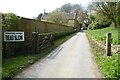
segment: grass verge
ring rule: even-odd
[[[3,59],[2,70],[2,76],[3,80],[5,78],[12,78],[22,71],[28,67],[32,64],[39,60],[40,59],[44,57],[57,47],[63,43],[76,34],[77,33],[74,33],[70,35],[65,37],[65,38],[60,39],[55,41],[54,44],[54,45],[47,49],[42,51],[40,54],[29,54],[21,56],[11,57],[13,58],[8,58],[4,60]]]
[[[111,32],[112,34],[112,44],[116,44],[114,45],[119,44],[120,44],[120,40],[118,40],[118,29],[113,28],[115,27],[109,26],[111,27],[101,28],[103,29],[91,30],[87,30],[88,34],[92,36],[96,39],[99,40],[104,41],[105,44],[106,38],[106,34],[107,32]]]
[[[104,50],[100,48],[99,47],[99,46],[94,43],[91,38],[91,34],[90,36],[87,32],[87,35],[91,48],[95,58],[96,62],[97,63],[99,68],[100,68],[101,72],[104,76],[106,80],[119,80],[120,78],[120,67],[119,69],[120,62],[120,58],[119,60],[120,56],[118,53],[112,53],[112,56],[106,56],[105,54],[105,50]]]

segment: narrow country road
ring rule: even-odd
[[[98,70],[94,61],[92,53],[91,53],[88,41],[86,37],[86,33],[84,32],[80,32],[78,33],[70,39],[56,49],[52,52],[46,57],[44,59],[40,60],[21,73],[16,76],[16,78],[100,78],[101,76],[101,75]]]

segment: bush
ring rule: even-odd
[[[96,29],[99,29],[104,28],[110,26],[111,22],[111,20],[109,18],[102,14],[98,13],[97,14],[90,16],[89,17],[92,22],[89,26],[89,29],[94,29],[92,30]]]
[[[74,30],[72,31],[63,31],[59,32],[51,33],[53,37],[53,40],[57,40],[61,38],[63,38],[71,34],[77,32]]]
[[[19,21],[21,18],[16,15],[12,13],[4,13],[6,14],[2,14],[2,22],[3,30],[6,30],[4,31],[9,30],[17,30],[17,29],[19,22]]]
[[[117,16],[116,20],[118,25],[120,25],[120,15],[118,16]]]
[[[120,70],[119,66],[120,64],[119,57],[119,53],[112,53],[112,56],[105,56],[104,53],[105,53],[105,49],[103,49],[98,45],[96,45],[96,44],[92,39],[90,34],[88,32],[87,35],[90,45],[92,49],[93,54],[94,52],[95,59],[98,65],[98,66],[100,69],[102,73],[105,78],[105,80],[119,80],[120,76]]]
[[[37,53],[41,51],[36,51],[36,49],[32,47],[37,45],[36,44],[35,42],[36,42],[39,40],[37,39],[33,36],[35,38],[31,38],[30,43],[29,41],[27,45],[26,46],[24,42],[20,42],[14,43],[10,42],[12,43],[3,43],[3,53],[2,57],[5,58],[13,56],[26,55],[25,52],[26,54],[26,52],[30,54],[31,53],[32,54],[33,53]],[[45,33],[41,33],[41,38],[40,36],[41,40],[39,42],[39,46],[40,44],[39,49],[41,49],[42,50],[49,47],[54,44],[55,41],[59,39],[64,38],[69,35],[75,32],[75,30],[71,30],[73,31],[63,31],[59,32]],[[51,36],[52,34],[52,38]]]
[[[87,30],[87,28],[85,24],[82,25],[83,30]]]
[[[111,22],[100,24],[99,22],[95,21],[91,23],[88,27],[88,29],[92,30],[99,29],[103,28],[108,27],[110,26]]]
[[[87,30],[87,34],[88,33],[92,36],[98,40],[100,40],[104,42],[105,44],[106,40],[106,34],[107,32],[111,32],[112,34],[112,44],[120,44],[120,40],[118,40],[119,36],[118,38],[119,33],[118,35],[118,29],[114,29],[114,28],[111,24],[111,26],[106,28],[94,30]]]
[[[100,27],[99,26],[98,22],[92,22],[88,27],[88,29],[93,30],[94,30],[96,29]]]
[[[26,55],[13,57],[11,59],[10,57],[6,59],[3,59],[2,70],[2,78],[3,80],[7,78],[13,78],[14,76],[30,66],[31,64],[35,63],[35,62],[49,54],[49,53],[60,45],[67,40],[73,36],[74,34],[71,35],[66,37],[67,38],[60,39],[56,41],[55,41],[54,45],[51,46],[51,47],[44,50],[43,50],[41,54],[34,54],[26,53]],[[44,35],[46,35],[45,33]],[[47,35],[49,35],[48,33]]]

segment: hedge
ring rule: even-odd
[[[36,45],[35,42],[37,42],[37,38],[36,40],[37,37],[35,37],[35,41],[33,38],[33,41],[31,36],[31,38],[27,43],[25,42],[21,42],[15,43],[11,42],[7,43],[3,42],[3,57],[7,58],[8,57],[22,55],[26,55],[26,53],[33,54],[34,53],[33,50],[35,47],[32,47]],[[46,33],[41,33],[40,36],[37,36],[43,39],[39,41],[40,44],[38,45],[43,45],[41,46],[45,48],[49,47],[55,43],[53,42],[59,39],[64,38],[69,35],[77,31],[73,30],[71,31],[62,31],[58,32]]]

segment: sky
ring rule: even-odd
[[[45,10],[45,12],[50,12],[54,10],[59,7],[60,7],[65,4],[67,3],[76,4],[83,4],[81,5],[85,6],[92,0],[0,0],[0,12],[5,13],[7,13],[11,12],[19,16],[29,18],[33,19],[31,18],[35,17],[39,16],[37,15],[44,12],[44,8]]]

